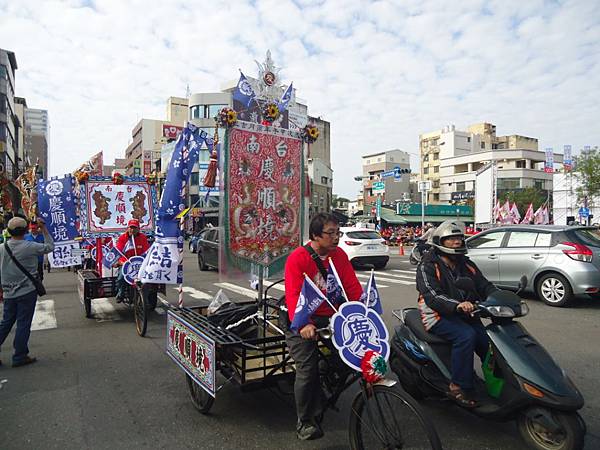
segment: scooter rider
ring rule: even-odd
[[[418,304],[422,321],[426,330],[452,342],[451,363],[451,379],[448,396],[467,408],[477,406],[472,394],[473,386],[473,352],[477,353],[481,360],[485,358],[489,342],[484,327],[479,319],[472,316],[475,306],[473,300],[483,300],[492,292],[498,289],[487,280],[473,262],[466,257],[467,249],[465,243],[464,226],[462,222],[447,220],[436,228],[431,237],[432,250],[425,254],[416,272],[417,289],[420,293]],[[473,280],[476,292],[464,292],[454,284],[459,277],[468,277]]]

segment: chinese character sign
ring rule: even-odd
[[[73,193],[74,180],[70,174],[60,179],[42,180],[38,183],[38,206],[41,216],[45,221],[49,232],[55,242],[55,250],[48,256],[51,267],[66,267],[81,264],[81,255],[73,255],[70,251],[74,248],[80,249],[80,245],[73,240],[79,235],[76,225],[77,220],[75,197]]]
[[[554,166],[553,149],[551,148],[546,148],[545,151],[545,158],[546,156],[544,170],[547,173],[553,173],[554,171]]]
[[[228,193],[227,216],[227,225],[229,251],[232,256],[265,266],[269,266],[275,261],[289,253],[300,244],[300,228],[302,160],[302,143],[293,132],[272,127],[264,127],[246,124],[244,129],[239,127],[231,129],[228,138],[228,151],[225,188]]]
[[[564,171],[568,171],[572,169],[572,146],[570,145],[564,145],[563,163]]]
[[[147,283],[177,284],[183,275],[179,273],[180,269],[180,255],[178,243],[178,238],[159,237],[155,242],[150,249],[148,254],[140,268],[139,277],[142,282]]]
[[[332,341],[339,352],[341,358],[348,366],[361,372],[361,362],[365,353],[369,350],[381,354],[387,362],[391,350],[388,343],[388,331],[380,315],[374,310],[369,308],[362,302],[353,301],[342,304],[339,309],[331,318],[330,325],[333,331]]]
[[[141,232],[153,231],[154,225],[153,193],[150,184],[143,182],[126,182],[119,185],[113,184],[111,180],[104,181],[89,181],[85,183],[82,209],[82,228],[85,234],[92,235],[102,233],[117,233],[126,230],[129,219],[137,219],[140,223]]]

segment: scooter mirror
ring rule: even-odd
[[[477,289],[475,289],[475,285],[472,279],[467,277],[460,277],[456,279],[455,286],[459,289],[468,292],[473,292]]]

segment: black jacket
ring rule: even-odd
[[[451,270],[441,259],[437,249],[433,248],[426,253],[417,268],[416,277],[417,289],[420,293],[419,306],[421,317],[426,329],[430,329],[438,321],[440,317],[455,314],[457,305],[465,300],[463,292],[456,287],[455,280],[459,277],[470,277],[473,281],[476,292],[469,294],[468,300],[484,301],[489,294],[498,289],[486,279],[474,263],[467,256],[460,256],[457,260],[455,269]]]

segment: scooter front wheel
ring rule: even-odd
[[[584,448],[585,424],[582,419],[576,412],[569,413],[558,411],[536,408],[538,412],[531,411],[520,414],[517,420],[519,430],[521,435],[524,440],[530,447],[541,450],[579,450]]]

